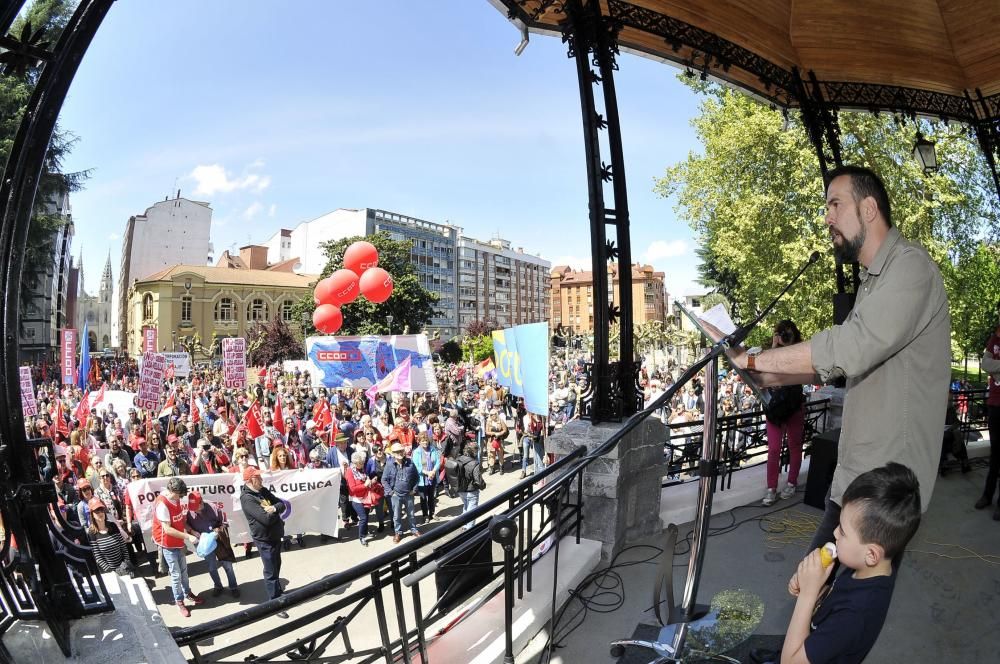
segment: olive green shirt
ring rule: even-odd
[[[919,478],[922,508],[926,512],[932,494],[941,450],[950,379],[950,320],[947,296],[939,270],[922,247],[906,240],[893,226],[868,269],[863,271],[855,306],[844,323],[818,333],[810,340],[813,366],[825,382],[843,375],[847,379],[838,460],[829,497],[840,506],[845,489],[858,475],[892,461],[907,465]]]

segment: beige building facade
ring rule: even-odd
[[[280,317],[297,330],[301,322],[292,318],[295,302],[311,293],[318,276],[294,274],[288,271],[222,266],[175,265],[134,283],[128,291],[126,346],[130,355],[137,356],[142,354],[143,329],[151,325],[157,329],[157,351],[179,350],[179,340],[197,333],[206,347],[215,333],[218,337],[244,337],[256,321],[265,321]],[[232,257],[224,256],[219,264],[227,262]]]
[[[553,328],[560,326],[571,329],[575,333],[593,332],[594,325],[593,312],[594,301],[593,286],[593,275],[591,271],[573,270],[570,266],[561,265],[553,268],[550,274],[551,284],[551,324]],[[632,276],[633,326],[654,320],[665,321],[669,313],[668,296],[664,282],[665,273],[656,271],[651,265],[631,265]],[[616,262],[608,266],[608,283],[614,305],[620,306],[620,289],[619,266]]]

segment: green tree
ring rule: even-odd
[[[353,302],[343,306],[343,325],[338,334],[351,335],[383,335],[393,333],[418,333],[428,324],[436,313],[435,306],[438,301],[438,295],[427,290],[420,285],[415,268],[410,258],[411,240],[392,240],[387,233],[381,232],[365,237],[351,237],[322,244],[328,261],[320,277],[322,279],[343,268],[343,257],[347,248],[356,241],[365,240],[377,247],[379,255],[379,267],[385,269],[394,279],[394,291],[385,303],[375,304],[360,296]],[[297,321],[303,312],[308,314],[310,319],[315,308],[312,294],[308,294],[296,304],[294,316]],[[307,334],[317,334],[310,322]],[[391,329],[388,318],[391,314],[392,318]]]
[[[739,92],[715,85],[695,85],[705,95],[700,114],[692,123],[704,149],[669,167],[655,185],[655,192],[674,199],[681,217],[690,224],[701,244],[701,281],[714,287],[731,302],[737,322],[754,317],[782,288],[813,250],[820,250],[822,258],[778,306],[751,339],[751,343],[763,343],[770,325],[783,318],[792,318],[806,337],[832,323],[831,296],[835,290],[834,263],[824,216],[824,195],[817,157],[797,116],[788,118]],[[911,154],[917,128],[910,124],[899,125],[889,114],[840,113],[844,162],[870,166],[883,177],[893,204],[893,221],[907,237],[923,244],[945,273],[949,262],[974,250],[979,239],[1000,235],[1000,205],[985,161],[966,127],[922,124],[922,132],[936,142],[940,171],[926,176]]]
[[[466,337],[463,342],[462,346],[464,358],[470,358],[474,362],[480,362],[493,355],[493,342],[491,334],[473,337]]]
[[[63,161],[77,140],[71,133],[61,130],[57,124],[48,147],[35,199],[34,212],[29,228],[25,258],[25,267],[50,263],[54,236],[66,221],[58,215],[49,214],[46,208],[49,202],[57,200],[64,194],[79,190],[89,175],[89,171],[64,173],[62,167]],[[27,104],[42,70],[40,62],[10,50],[0,54],[0,67],[5,75],[0,76],[0,164],[6,164]],[[50,48],[55,44],[73,12],[75,3],[64,0],[36,0],[13,22],[8,37],[28,44],[40,49]],[[24,289],[22,299],[28,294]]]
[[[1000,300],[1000,247],[981,242],[974,250],[963,255],[953,264],[947,265],[944,274],[946,286],[949,292],[953,342],[959,356],[980,355],[997,324],[997,307]]]

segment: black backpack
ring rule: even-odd
[[[472,460],[459,465],[459,478],[458,483],[460,492],[466,492],[476,490],[482,490],[486,488],[486,484],[485,480],[481,475],[478,487],[473,485],[475,475],[474,472],[475,465],[479,463],[477,460]]]

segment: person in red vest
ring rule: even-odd
[[[163,493],[157,496],[154,506],[154,517],[152,531],[154,541],[160,547],[169,571],[174,599],[183,617],[190,617],[190,611],[185,604],[185,599],[189,600],[196,606],[203,603],[204,599],[192,593],[188,579],[186,555],[186,541],[197,545],[198,537],[191,533],[186,532],[186,498],[188,491],[186,484],[183,480],[176,476],[169,479]]]

